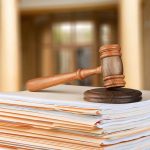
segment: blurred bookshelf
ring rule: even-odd
[[[22,16],[21,21],[22,44],[23,54],[23,74],[26,74],[23,78],[24,83],[29,79],[34,77],[45,76],[76,71],[79,68],[91,68],[100,65],[99,52],[99,47],[104,44],[117,43],[118,41],[118,21],[117,10],[106,10],[104,11],[70,12],[48,14],[44,15]],[[75,81],[70,84],[96,86],[102,85],[102,78],[99,74],[81,81]],[[28,64],[33,64],[26,66],[26,60],[28,60]]]

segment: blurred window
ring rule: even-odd
[[[116,43],[116,38],[115,34],[116,34],[115,30],[115,26],[111,23],[104,23],[100,25],[100,31],[99,29],[100,33],[99,36],[100,42],[102,45]]]
[[[88,21],[89,22],[65,22],[57,23],[53,24],[52,30],[53,36],[53,46],[56,53],[57,59],[57,69],[58,67],[57,73],[62,73],[75,71],[78,68],[90,68],[92,65],[92,61],[89,60],[93,57],[92,56],[94,43],[93,36],[94,38],[94,34],[93,30],[94,26],[92,22]],[[77,82],[75,83],[82,85],[92,85],[92,83],[91,78],[85,80]]]
[[[70,67],[70,63],[69,62],[73,61],[71,59],[72,55],[71,57],[71,53],[70,49],[68,49],[62,48],[58,53],[58,70],[59,68],[58,72],[61,73],[65,73],[69,71],[72,71]]]
[[[76,43],[79,44],[92,44],[93,40],[93,27],[92,23],[88,22],[84,23],[76,23],[75,27],[76,33]]]
[[[72,27],[70,23],[62,23],[60,24],[54,24],[53,27],[53,33],[54,43],[57,44],[63,45],[64,44],[70,44],[71,42],[71,27]]]

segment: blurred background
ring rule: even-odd
[[[121,45],[122,49],[125,79],[127,83],[126,87],[141,89],[150,89],[150,0],[0,0],[0,91],[11,91],[24,90],[26,81],[30,79],[42,76],[47,76],[62,73],[75,71],[79,68],[90,68],[100,65],[99,52],[98,52],[100,45],[118,43]],[[102,75],[97,75],[81,81],[75,81],[69,84],[91,86],[103,86]]]

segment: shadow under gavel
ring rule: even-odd
[[[120,50],[121,50],[120,46],[117,44],[113,44],[111,45],[105,45],[101,47],[99,51],[100,53],[101,66],[91,69],[79,69],[75,72],[71,73],[67,73],[53,76],[47,77],[36,78],[28,81],[26,84],[27,91],[28,90],[34,92],[34,91],[38,91],[42,89],[61,84],[75,80],[81,80],[90,76],[93,75],[102,73],[103,75],[104,86],[107,88],[118,87],[124,87],[125,85],[124,77],[123,72],[123,66],[121,58],[121,54]]]

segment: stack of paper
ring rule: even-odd
[[[27,92],[29,91],[6,93],[0,93],[0,146],[9,149],[14,149],[19,148],[24,150],[28,149],[45,150],[101,150],[130,150],[139,149],[146,150],[150,149],[150,92],[146,91],[143,91],[143,99],[141,102],[124,104],[107,104],[87,102],[83,100],[83,92],[92,88],[90,87],[73,86],[65,85],[61,85],[44,90],[40,92]]]

